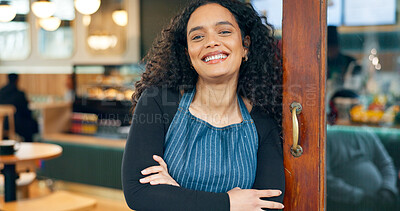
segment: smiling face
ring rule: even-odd
[[[234,17],[230,11],[218,4],[212,3],[197,8],[191,15],[187,25],[187,32],[188,52],[192,65],[201,78],[205,80],[211,80],[215,79],[224,80],[232,78],[237,78],[242,60],[242,58],[246,55],[248,50],[242,44],[242,38],[240,29]]]

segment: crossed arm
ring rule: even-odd
[[[125,148],[122,167],[122,178],[123,188],[127,204],[130,208],[138,210],[234,210],[240,208],[250,210],[261,210],[261,208],[266,208],[279,209],[283,208],[282,201],[283,197],[280,192],[284,190],[283,163],[283,159],[273,144],[268,143],[259,147],[258,163],[256,179],[254,187],[261,190],[250,189],[248,190],[234,189],[226,193],[215,193],[191,190],[181,187],[169,176],[167,166],[163,164],[164,125],[162,121],[150,120],[157,115],[163,115],[161,109],[153,98],[147,98],[145,105],[143,100],[139,100],[132,122],[130,133]],[[278,202],[263,200],[260,198],[275,197],[280,195],[282,196],[270,199]],[[145,117],[146,121],[141,121],[139,118]],[[278,183],[271,180],[277,178]],[[160,157],[152,157],[157,154]],[[142,180],[147,177],[147,181]],[[271,136],[278,134],[274,133]]]

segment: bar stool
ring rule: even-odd
[[[11,105],[3,104],[5,105],[0,105],[0,141],[2,141],[4,136],[7,135],[8,139],[16,140],[15,126],[14,115],[16,111],[15,106]],[[19,173],[19,178],[16,182],[17,187],[21,194],[23,198],[29,197],[28,185],[30,185],[36,178],[36,173],[33,171],[36,169],[30,169],[32,165],[31,163],[19,166],[17,166],[17,171],[22,173]],[[6,116],[8,119],[8,131],[4,131],[4,120]],[[3,175],[0,175],[0,189],[4,188],[4,179]],[[30,171],[26,170],[29,169]]]
[[[8,124],[9,128],[7,132],[8,138],[11,139],[15,140],[16,136],[15,132],[15,128],[14,115],[16,111],[16,108],[12,105],[0,105],[0,140],[3,140],[4,130],[4,121],[5,117],[8,117]]]
[[[19,174],[19,178],[16,180],[17,190],[17,198],[29,198],[29,185],[33,183],[36,178],[36,173],[34,172],[24,172]],[[0,191],[3,192],[4,190],[4,177],[1,173],[0,175]]]

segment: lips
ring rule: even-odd
[[[206,63],[217,63],[225,60],[229,55],[227,52],[223,51],[216,51],[208,53],[202,57],[202,61],[204,61]]]

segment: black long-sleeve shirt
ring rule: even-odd
[[[165,136],[176,112],[178,107],[181,95],[177,92],[166,88],[152,88],[146,90],[140,98],[136,106],[129,135],[125,148],[122,165],[122,182],[125,198],[129,207],[136,210],[229,210],[230,206],[229,197],[227,193],[214,193],[185,189],[185,188],[168,185],[159,185],[141,184],[138,180],[144,177],[140,172],[145,168],[159,164],[153,160],[152,155],[158,155],[163,157]],[[255,123],[258,135],[259,145],[257,156],[257,168],[255,181],[253,187],[255,189],[278,189],[284,192],[284,172],[282,146],[277,124],[273,119],[262,112],[254,106],[250,114]],[[283,202],[283,193],[281,196],[267,199],[274,201]]]
[[[24,92],[18,90],[17,85],[13,83],[10,83],[0,89],[0,104],[10,104],[15,106],[16,110],[14,117],[15,119],[15,130],[18,135],[23,136],[25,141],[29,142],[33,141],[32,139],[32,135],[38,132],[38,125],[36,121],[32,118],[32,114],[28,107],[28,102]],[[6,120],[4,124],[8,126],[8,122]]]

